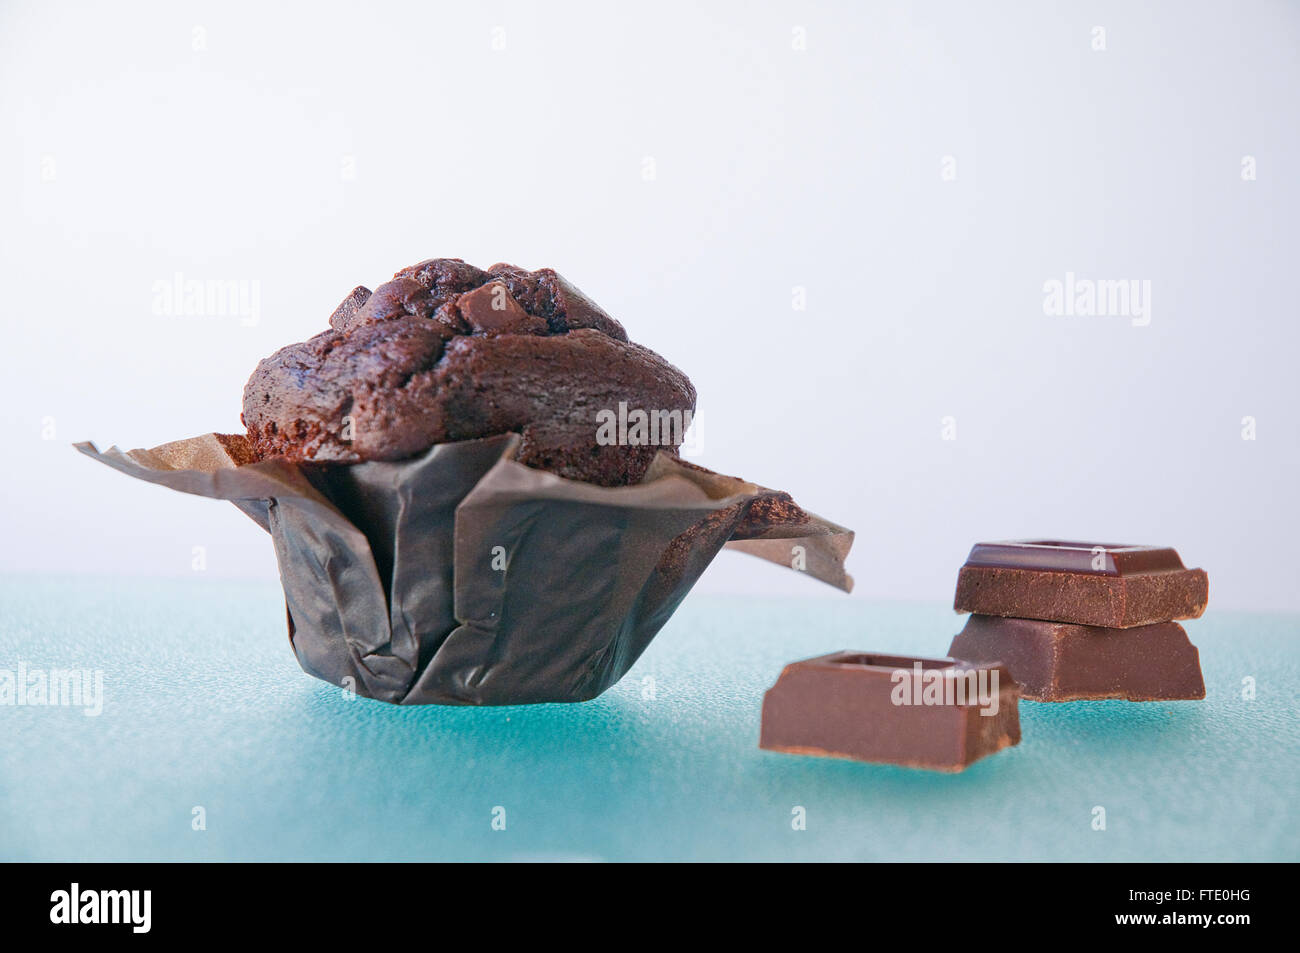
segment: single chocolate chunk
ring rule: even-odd
[[[329,319],[330,326],[336,330],[341,330],[346,326],[353,315],[363,307],[372,294],[370,290],[363,286],[357,286],[339,305],[331,315]]]
[[[959,662],[951,658],[935,659],[843,651],[787,665],[763,701],[760,748],[788,753],[846,758],[958,772],[979,758],[1020,742],[1016,686],[1005,666]]]
[[[1177,621],[1122,629],[973,614],[949,648],[949,655],[974,664],[1003,664],[1013,674],[1021,697],[1044,702],[1069,701],[1087,699],[1125,699],[1131,701],[1201,699],[1206,696],[1197,650]]]
[[[1126,628],[1201,616],[1208,600],[1208,578],[1203,569],[1186,569],[1173,548],[1035,540],[976,544],[959,574],[954,606],[955,611],[1098,626]]]
[[[509,293],[505,283],[498,281],[493,281],[463,295],[443,306],[465,325],[466,332],[488,336],[500,334],[527,334],[544,335],[550,331],[545,318],[527,313]]]

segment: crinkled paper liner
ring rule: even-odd
[[[584,701],[600,694],[626,673],[724,544],[800,571],[849,592],[853,583],[842,567],[854,533],[816,516],[803,523],[763,523],[747,517],[751,502],[774,491],[687,465],[662,452],[639,485],[609,488],[564,479],[515,462],[516,434],[437,445],[418,457],[398,462],[301,466],[280,459],[253,462],[244,436],[209,434],[144,450],[100,452],[89,442],[76,449],[130,476],[192,494],[231,501],[272,535],[285,594],[291,645],[305,672],[368,697],[399,704],[511,704]]]

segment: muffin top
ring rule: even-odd
[[[358,286],[329,317],[330,328],[304,342],[287,346],[259,363],[244,389],[242,418],[258,458],[279,456],[298,461],[349,463],[408,458],[438,443],[516,432],[522,435],[517,460],[574,479],[611,486],[638,482],[659,450],[675,453],[695,408],[695,389],[682,372],[645,347],[629,342],[624,327],[551,268],[530,271],[500,263],[484,271],[458,259],[430,259],[402,270],[372,292]],[[612,442],[600,438],[600,420],[631,410],[685,423],[651,443],[632,439]]]

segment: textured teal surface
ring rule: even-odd
[[[589,704],[495,709],[401,708],[355,699],[300,672],[288,646],[277,586],[213,581],[66,581],[16,576],[0,579],[0,670],[26,666],[103,669],[106,701],[99,718],[71,708],[0,706],[0,858],[8,860],[213,859],[875,859],[1300,860],[1294,793],[1300,776],[1299,617],[1211,612],[1186,626],[1201,655],[1209,697],[1204,702],[1022,704],[1023,742],[956,775],[761,752],[756,746],[760,700],[784,662],[844,647],[942,655],[960,623],[944,606],[881,605],[850,599],[771,601],[691,596],[623,683]],[[1095,805],[1106,810],[1106,831],[1092,830]],[[205,809],[207,830],[191,829],[195,806]],[[806,810],[806,830],[791,828],[796,805]],[[1241,697],[1245,677],[1256,679],[1256,698]],[[496,807],[505,808],[505,830],[492,828]]]

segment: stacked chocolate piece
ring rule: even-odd
[[[1206,695],[1197,650],[1176,620],[1200,617],[1208,600],[1208,577],[1203,569],[1187,569],[1173,548],[1034,540],[975,544],[959,574],[954,609],[972,614],[963,630],[953,640],[948,655],[968,662],[1005,665],[1019,687],[1020,697],[1044,702],[1118,698],[1133,701],[1200,699]]]

